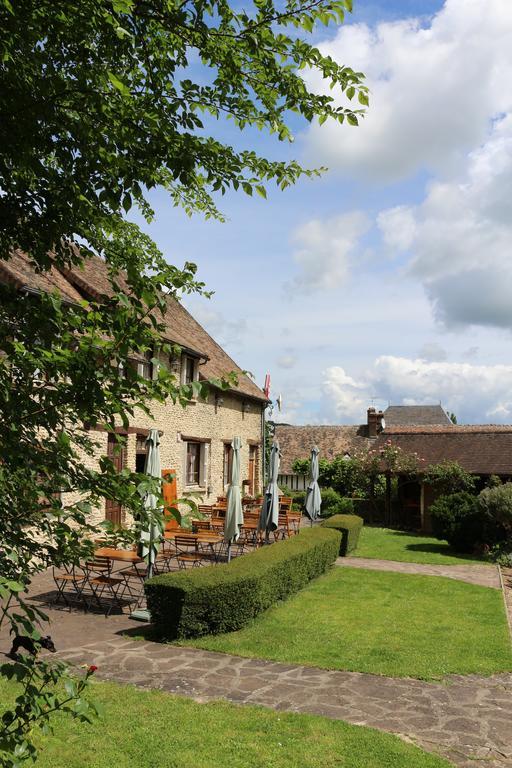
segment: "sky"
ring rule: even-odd
[[[196,262],[199,276],[215,294],[210,300],[187,296],[186,306],[243,369],[250,371],[261,386],[267,372],[271,374],[272,397],[282,396],[283,406],[277,420],[297,424],[344,424],[365,422],[367,405],[440,403],[463,423],[512,423],[512,90],[512,2],[502,0],[354,0],[354,11],[342,26],[316,36],[316,44],[333,58],[365,73],[371,104],[359,127],[297,124],[293,146],[279,144],[271,137],[243,136],[244,143],[272,157],[295,158],[308,167],[328,167],[321,179],[300,181],[292,190],[270,192],[267,200],[232,193],[217,201],[228,221],[223,223],[188,217],[157,190],[150,196],[157,218],[145,227],[171,263]],[[234,129],[223,129],[226,141],[241,142]],[[310,75],[309,86],[322,93],[324,84]]]

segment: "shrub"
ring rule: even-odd
[[[471,492],[475,490],[475,480],[474,476],[467,472],[458,462],[446,460],[442,462],[434,465],[430,465],[425,475],[425,482],[433,486],[437,493],[444,495],[450,495],[464,491]]]
[[[434,536],[440,539],[446,539],[457,551],[470,553],[475,551],[481,545],[494,543],[504,538],[503,526],[493,518],[485,504],[467,492],[461,492],[439,497],[430,507],[430,511]],[[483,493],[487,493],[500,489],[487,489]]]
[[[295,491],[290,494],[293,500],[293,508],[298,511],[302,511],[304,507],[306,495],[306,491]]]
[[[487,488],[480,492],[477,501],[478,509],[485,518],[495,521],[497,525],[502,527],[503,532],[512,530],[512,483],[505,484]]]
[[[321,526],[325,528],[329,528],[341,531],[342,537],[340,542],[339,555],[344,556],[356,549],[360,532],[364,522],[362,518],[356,515],[344,514],[337,514],[324,521]]]
[[[322,498],[321,511],[322,516],[326,516],[333,513],[331,510],[335,507],[342,501],[341,496],[333,489],[328,487],[326,488],[321,488],[321,494]]]
[[[353,499],[349,498],[340,498],[335,504],[326,510],[322,507],[322,517],[327,518],[331,516],[340,514],[345,515],[354,515],[354,503]]]
[[[339,554],[340,533],[317,528],[303,530],[298,536],[258,549],[227,564],[156,576],[145,583],[148,607],[157,633],[166,638],[183,638],[234,631],[244,626],[260,612],[304,587],[309,581],[325,572]]]

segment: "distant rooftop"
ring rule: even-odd
[[[390,427],[411,426],[422,426],[426,425],[433,426],[451,425],[452,423],[440,404],[435,405],[390,406],[384,411],[384,415],[386,430]]]

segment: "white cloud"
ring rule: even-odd
[[[415,238],[416,232],[416,221],[413,211],[408,207],[403,205],[381,212],[377,217],[377,224],[382,233],[384,244],[391,250],[406,251],[412,244]]]
[[[327,369],[324,374],[323,389],[324,394],[332,408],[337,419],[341,423],[345,420],[357,422],[361,420],[362,416],[365,412],[368,396],[365,391],[365,384],[356,382],[353,378],[348,375],[342,367],[334,366]]]
[[[459,423],[481,422],[482,416],[486,421],[506,422],[512,419],[512,365],[498,365],[488,366],[465,363],[431,362],[419,359],[381,355],[359,381],[354,381],[342,368],[332,367],[326,371],[324,379],[324,392],[329,401],[326,406],[335,412],[341,424],[344,420],[360,422],[364,420],[366,407],[376,391],[382,398],[394,404],[429,404],[441,402],[444,408],[456,413]]]
[[[409,267],[410,274],[422,282],[433,305],[436,318],[447,325],[484,325],[512,328],[512,264],[510,258],[510,245],[512,241],[512,217],[509,212],[512,195],[512,115],[495,123],[491,136],[479,149],[469,155],[467,169],[455,180],[431,183],[423,202],[415,207],[401,208],[397,218],[397,208],[381,212],[377,220],[386,244],[394,237],[395,246],[409,249],[412,257]],[[406,221],[405,231],[400,230],[400,220]]]
[[[512,60],[510,56],[510,42],[512,31],[512,13],[509,0],[448,0],[426,26],[423,20],[413,19],[378,24],[374,29],[362,23],[341,27],[336,37],[320,46],[324,53],[365,73],[371,92],[370,108],[357,129],[328,123],[311,128],[306,137],[307,151],[318,161],[347,172],[387,180],[403,178],[421,169],[446,171],[457,166],[469,150],[486,140],[491,118],[509,111],[512,104],[512,93],[507,85],[512,78]],[[318,92],[332,93],[317,75],[310,82]]]
[[[293,241],[297,246],[293,254],[293,258],[300,271],[285,288],[306,294],[338,287],[345,281],[348,275],[350,260],[358,245],[360,239],[370,227],[370,219],[359,210],[322,220],[313,219],[300,226],[293,236]]]

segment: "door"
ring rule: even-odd
[[[257,467],[258,450],[257,446],[249,445],[249,456],[248,489],[249,495],[254,496],[256,493]]]
[[[163,469],[162,472],[163,481],[162,486],[162,492],[164,500],[165,530],[173,530],[180,527],[178,521],[172,514],[171,510],[175,507],[175,503],[177,499],[177,489],[176,472],[172,469]]]
[[[120,472],[124,468],[126,461],[126,452],[125,447],[120,447],[117,442],[115,434],[108,434],[107,456],[113,463],[116,471]],[[105,518],[113,523],[121,524],[122,520],[122,507],[117,501],[106,499],[105,506]]]

